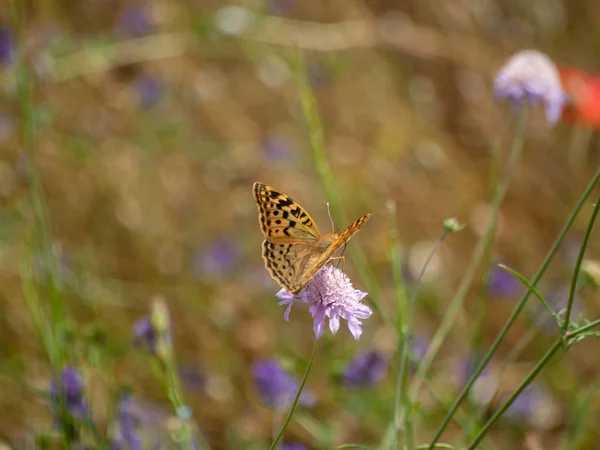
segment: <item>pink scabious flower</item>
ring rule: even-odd
[[[280,300],[279,305],[288,305],[284,314],[284,319],[288,322],[292,306],[295,301],[301,300],[309,305],[309,309],[314,319],[313,330],[317,339],[323,335],[325,328],[325,320],[329,318],[329,327],[332,334],[336,334],[340,326],[340,319],[346,319],[350,332],[357,341],[362,333],[361,320],[371,316],[372,310],[361,302],[367,293],[354,288],[346,274],[334,266],[328,265],[321,269],[299,294],[295,295],[291,294],[282,288],[276,295]]]
[[[525,50],[517,53],[510,58],[498,72],[494,84],[494,94],[499,99],[510,99],[517,108],[526,103],[533,106],[540,100],[544,103],[547,121],[551,125],[555,125],[559,120],[568,97],[563,91],[560,77],[557,67],[547,55],[534,50]]]

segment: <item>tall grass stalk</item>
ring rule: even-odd
[[[40,336],[48,341],[43,343],[55,372],[59,371],[66,359],[66,349],[63,344],[66,318],[64,300],[61,287],[57,259],[55,253],[42,186],[35,162],[36,134],[36,124],[33,97],[34,84],[33,79],[33,73],[27,66],[25,51],[25,12],[26,6],[20,0],[11,0],[11,8],[17,33],[17,60],[15,64],[15,73],[21,129],[21,140],[27,156],[27,168],[26,173],[34,226],[32,252],[37,263],[41,262],[42,273],[47,277],[49,284],[47,294],[43,296],[48,298],[50,306],[50,318],[51,340],[49,333],[44,333]],[[40,308],[40,311],[31,311],[33,316],[48,316],[44,311],[44,306],[39,302],[28,302],[29,307]],[[34,277],[30,276],[22,283],[28,283],[27,290],[31,297],[32,289],[38,289]],[[38,254],[41,258],[37,259]]]
[[[350,223],[344,211],[334,175],[328,160],[325,146],[323,126],[320,116],[317,110],[316,101],[306,76],[306,65],[301,51],[297,50],[294,63],[294,70],[297,82],[302,109],[308,130],[310,144],[316,169],[327,196],[331,203],[333,215],[338,223]],[[367,262],[366,257],[358,245],[350,245],[349,251],[362,279],[366,284],[372,304],[379,316],[391,323],[397,328],[397,326],[383,310],[381,301],[382,297],[379,286],[371,269]]]
[[[524,294],[488,351],[482,359],[466,385],[457,398],[453,406],[445,417],[432,442],[437,441],[448,424],[452,415],[453,415],[475,381],[479,376],[489,361],[497,350],[501,342],[527,302],[531,293],[528,289]],[[598,169],[574,208],[554,243],[530,284],[535,287],[542,277],[551,261],[559,249],[563,240],[596,184],[600,178],[600,169]]]
[[[425,272],[432,258],[445,239],[448,234],[445,230],[440,238],[435,242],[426,259],[414,284],[412,292],[406,308],[405,315],[401,328],[400,339],[397,346],[401,349],[399,356],[398,372],[396,382],[394,409],[393,416],[395,423],[401,416],[403,419],[403,426],[406,438],[405,441],[406,447],[410,449],[414,447],[414,434],[412,414],[412,401],[407,387],[408,381],[408,367],[410,352],[410,341],[411,331],[419,288]],[[394,444],[394,448],[398,448],[397,436],[399,431],[395,433]],[[399,404],[401,399],[402,410],[402,414],[400,414]]]
[[[275,437],[269,449],[270,450],[275,450],[289,424],[296,409],[303,390],[313,365],[315,358],[318,346],[318,339],[315,340],[312,352],[308,362],[306,370],[293,402],[290,408],[290,410],[278,433]]]
[[[571,281],[567,306],[564,320],[562,328],[565,335],[569,329],[571,313],[577,287],[581,266],[585,253],[598,213],[600,210],[600,197],[596,202],[594,206],[590,220],[583,239],[575,266]]]
[[[449,307],[432,339],[431,343],[417,370],[416,376],[409,389],[409,396],[414,399],[421,388],[422,382],[434,359],[452,327],[461,308],[476,271],[493,236],[500,206],[507,191],[510,179],[515,166],[520,157],[521,152],[524,145],[526,117],[526,110],[522,109],[517,119],[516,131],[509,152],[504,175],[497,186],[493,198],[484,233],[473,252],[471,259],[454,297],[450,303]],[[398,424],[394,422],[388,426],[380,447],[387,450],[391,447]]]

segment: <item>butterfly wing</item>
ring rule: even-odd
[[[271,243],[284,244],[297,243],[298,241],[315,244],[321,238],[321,234],[311,216],[296,202],[287,195],[277,191],[264,183],[256,182],[253,187],[254,195],[256,201],[259,214],[259,222],[265,239]]]
[[[322,267],[327,264],[337,250],[349,241],[352,236],[359,231],[370,218],[373,213],[368,213],[356,220],[341,233],[322,253],[314,254],[314,258],[308,255],[303,272],[297,271],[295,284],[297,287],[297,291],[288,291],[295,294],[299,292],[306,283],[311,280]]]
[[[300,291],[302,286],[297,282],[303,273],[305,273],[310,260],[315,257],[315,248],[313,244],[275,244],[265,240],[262,245],[263,250],[262,255],[266,267],[272,278],[276,280],[278,284],[289,292],[296,293]],[[316,256],[321,256],[317,252]]]

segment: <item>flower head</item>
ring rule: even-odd
[[[171,325],[168,310],[165,301],[158,296],[153,302],[151,315],[143,317],[134,324],[134,335],[133,342],[135,346],[145,346],[148,351],[162,360],[168,356],[171,349]]]
[[[133,86],[138,98],[139,105],[144,108],[149,108],[159,101],[164,91],[164,87],[160,80],[156,77],[147,75],[143,75],[134,80]]]
[[[256,387],[264,401],[268,406],[276,409],[284,409],[292,402],[296,394],[300,384],[298,380],[290,374],[275,360],[262,360],[255,363],[252,369],[254,381]],[[309,391],[304,390],[300,396],[299,403],[304,406],[309,407],[313,406],[316,402],[314,394]]]
[[[299,442],[288,442],[283,444],[282,449],[283,450],[309,450],[307,446]]]
[[[11,31],[7,28],[0,25],[0,64],[9,64],[14,60],[15,45]]]
[[[531,385],[519,394],[505,412],[505,417],[510,421],[522,424],[529,427],[540,429],[550,429],[555,427],[561,419],[561,414],[559,406],[553,395],[539,386]]]
[[[352,360],[345,370],[344,379],[345,384],[354,387],[369,387],[374,385],[383,379],[387,370],[388,362],[382,353],[375,351],[370,351],[359,355]]]
[[[118,448],[125,448],[131,450],[142,450],[142,441],[139,432],[140,418],[138,412],[138,408],[134,402],[132,397],[128,394],[120,401],[117,407],[117,412],[114,425],[115,427],[115,433],[113,447]]]
[[[300,299],[309,305],[309,310],[313,317],[313,330],[317,339],[323,336],[326,318],[329,318],[329,327],[332,334],[336,334],[340,325],[340,319],[346,319],[350,332],[357,341],[362,334],[361,319],[366,319],[371,316],[372,310],[361,302],[368,293],[355,289],[347,276],[340,270],[333,266],[329,265],[321,269],[299,294],[295,296],[282,289],[276,295],[280,300],[279,305],[288,305],[284,315],[285,320],[289,320],[289,315],[294,301]]]
[[[83,379],[79,372],[73,367],[67,367],[61,373],[59,377],[54,379],[51,384],[50,395],[50,406],[53,413],[59,420],[63,413],[69,414],[73,417],[80,419],[84,417],[88,411],[88,407],[84,397],[84,386]]]
[[[117,19],[116,28],[117,32],[126,37],[139,37],[150,34],[155,27],[155,23],[149,8],[139,5],[129,5],[123,9]]]
[[[552,125],[556,124],[560,118],[567,98],[563,91],[558,69],[548,56],[535,50],[528,50],[519,52],[512,56],[498,72],[494,84],[494,91],[497,99],[510,99],[516,107],[520,107],[527,103],[534,106],[540,99],[544,104],[548,123]]]

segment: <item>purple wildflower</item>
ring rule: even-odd
[[[140,418],[137,413],[139,408],[134,404],[132,397],[128,393],[119,403],[117,409],[117,413],[114,425],[115,429],[114,435],[113,450],[119,449],[138,450],[142,450],[142,442],[139,433]]]
[[[5,65],[9,64],[13,61],[15,48],[14,44],[13,35],[9,29],[0,25],[0,65]]]
[[[534,105],[541,100],[545,106],[547,122],[551,125],[555,125],[560,118],[567,98],[563,91],[558,71],[555,65],[548,56],[532,49],[519,52],[512,56],[498,72],[494,84],[494,91],[497,98],[502,100],[507,99],[511,100],[516,107],[520,107],[526,103]]]
[[[282,161],[286,159],[290,156],[291,150],[289,141],[281,134],[269,134],[264,138],[262,143],[263,151],[267,158],[274,161]]]
[[[293,9],[294,5],[294,0],[267,0],[267,11],[271,14],[278,16],[288,16]]]
[[[134,324],[134,337],[133,342],[136,347],[145,346],[151,353],[155,352],[157,337],[154,328],[153,328],[150,316],[146,316],[139,320]]]
[[[237,251],[233,240],[229,237],[224,236],[217,239],[205,248],[198,252],[194,257],[192,263],[192,271],[198,275],[213,277],[222,277],[231,271],[235,264],[237,259]]]
[[[116,29],[118,33],[126,37],[139,37],[150,34],[153,30],[155,26],[155,23],[148,8],[141,5],[129,5],[122,10],[118,18],[117,17]]]
[[[52,382],[50,392],[50,406],[54,415],[60,420],[63,414],[67,413],[73,417],[79,419],[83,418],[88,413],[88,407],[84,397],[84,386],[83,379],[79,372],[73,367],[67,367],[61,373],[58,379],[55,378]]]
[[[284,443],[282,447],[282,450],[309,450],[307,446],[299,442],[290,442],[288,443]]]
[[[144,108],[149,108],[159,101],[163,93],[164,89],[163,85],[158,78],[151,76],[140,76],[133,83],[135,91],[137,94],[140,106]]]
[[[179,365],[179,375],[183,384],[191,388],[197,389],[201,389],[205,386],[206,380],[204,375],[201,370],[194,366],[188,365]]]
[[[284,409],[290,405],[296,395],[300,384],[298,380],[290,374],[275,360],[262,360],[255,363],[252,369],[254,382],[260,395],[268,406],[277,409]],[[304,390],[300,396],[299,403],[306,407],[312,407],[316,402],[314,394],[309,391]]]
[[[548,392],[538,386],[533,385],[528,387],[522,392],[517,397],[505,412],[505,416],[508,420],[530,427],[541,429],[549,429],[555,427],[560,419],[560,408],[552,395]]]
[[[340,318],[347,320],[349,331],[357,341],[362,334],[361,319],[366,319],[372,315],[372,309],[360,302],[368,293],[355,289],[346,274],[332,265],[328,265],[320,270],[315,276],[297,296],[288,293],[285,289],[281,289],[276,295],[280,300],[279,305],[288,305],[283,317],[289,321],[289,316],[293,302],[299,299],[310,305],[309,309],[313,317],[313,330],[317,339],[323,336],[326,318],[329,318],[329,327],[332,334],[336,334],[340,325]]]
[[[519,280],[510,272],[496,265],[495,264],[489,275],[487,285],[489,293],[494,296],[507,297],[514,295],[518,290],[520,286]]]
[[[424,358],[428,350],[430,343],[428,339],[420,335],[414,335],[411,339],[412,357],[413,355],[414,360],[419,361]]]
[[[344,379],[344,383],[349,386],[358,387],[371,387],[383,379],[387,370],[388,362],[382,353],[377,351],[370,351],[359,355],[352,360],[345,370]]]

